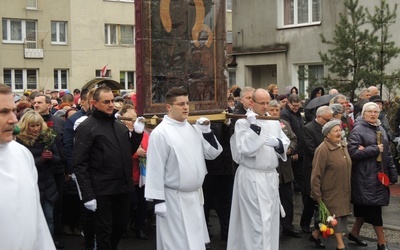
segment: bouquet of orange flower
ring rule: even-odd
[[[334,229],[331,227],[335,227],[333,226],[337,225],[337,220],[335,219],[335,215],[332,216],[326,206],[321,200],[318,205],[319,221],[319,228],[322,234],[322,237],[325,238],[329,237],[329,236],[334,234]]]

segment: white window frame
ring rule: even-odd
[[[317,0],[319,3],[319,20],[315,21],[312,20],[313,16],[313,10],[312,6],[313,4],[313,0],[308,0],[308,22],[302,23],[298,23],[298,1],[302,1],[300,0],[293,0],[294,7],[294,18],[293,16],[294,21],[293,24],[285,24],[285,0],[279,0],[277,5],[278,11],[277,9],[278,16],[277,14],[278,20],[278,28],[284,28],[301,27],[321,24],[322,16],[322,0]]]
[[[68,32],[68,23],[65,21],[51,21],[51,44],[58,45],[66,45],[68,40],[67,39],[68,35],[67,30]],[[60,24],[64,24],[64,30],[63,30],[65,38],[65,41],[60,41],[61,37],[62,29],[62,25]],[[55,25],[56,29],[56,39],[57,40],[53,41],[53,24]]]
[[[35,32],[34,37],[37,38],[37,21],[35,20],[31,20],[13,19],[7,19],[3,18],[2,21],[2,27],[4,27],[4,21],[6,21],[5,30],[7,38],[5,40],[3,35],[2,39],[3,43],[22,44],[24,43],[27,37],[26,23],[29,22],[34,22],[35,26]],[[11,23],[12,22],[20,22],[21,31],[20,35],[21,39],[16,40],[12,40]],[[4,29],[2,32],[4,33]]]
[[[38,1],[36,0],[26,0],[26,9],[29,10],[37,10],[38,8]]]
[[[69,70],[67,69],[54,69],[54,76],[57,72],[57,76],[58,77],[54,78],[54,89],[58,89],[59,90],[64,89],[68,89],[69,83]],[[65,81],[65,86],[63,86],[62,82],[63,80],[63,76],[62,78],[63,73],[64,73],[66,77]]]
[[[131,46],[135,45],[135,26],[133,25],[129,25],[109,24],[105,24],[104,29],[105,35],[104,33],[105,39],[105,45],[109,45],[113,46],[118,45],[127,46]],[[133,28],[132,40],[132,44],[126,44],[122,43],[122,26],[129,26]]]
[[[120,71],[120,84],[125,87],[123,88],[127,90],[130,89],[132,89],[132,88],[129,88],[127,78],[128,80],[128,75],[129,73],[133,73],[133,90],[134,89],[136,89],[136,72],[134,71]],[[124,74],[124,78],[121,78],[121,75]],[[126,81],[123,81],[124,80]]]
[[[13,92],[23,91],[27,89],[28,89],[28,70],[35,70],[36,72],[36,77],[35,82],[36,86],[33,88],[29,88],[32,89],[37,89],[38,87],[38,71],[37,69],[4,69],[3,72],[3,77],[6,70],[7,71],[11,71],[11,82],[6,82],[4,78],[4,84],[5,84],[11,87]],[[20,71],[22,70],[22,88],[16,88],[16,82],[15,71],[18,71],[16,70]]]

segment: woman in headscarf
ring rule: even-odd
[[[368,102],[363,106],[361,114],[356,120],[355,125],[350,135],[348,150],[353,162],[351,183],[352,187],[351,202],[353,203],[354,215],[356,219],[352,229],[348,235],[348,239],[355,242],[359,245],[364,246],[368,244],[359,237],[360,230],[364,222],[372,224],[377,236],[377,250],[387,249],[383,228],[382,211],[382,206],[388,206],[390,199],[390,191],[388,185],[393,184],[397,182],[397,172],[390,152],[389,141],[386,132],[382,127],[379,118],[380,108],[375,102]],[[381,136],[381,141],[377,140]]]
[[[350,198],[351,188],[350,184],[351,172],[351,166],[352,162],[347,150],[347,146],[346,142],[342,140],[340,122],[339,120],[333,120],[326,123],[322,129],[322,134],[326,137],[316,150],[314,155],[311,179],[311,198],[317,202],[324,202],[331,215],[336,215],[337,225],[332,224],[335,234],[337,249],[346,249],[341,234],[347,231],[347,218],[350,213]],[[310,237],[310,241],[318,241],[319,232],[316,229]]]

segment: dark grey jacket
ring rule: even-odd
[[[382,169],[381,164],[376,161],[379,154],[379,150],[377,144],[377,140],[376,131],[382,131],[382,141],[384,145],[384,151],[382,154],[382,163],[385,174],[388,175],[391,183],[397,183],[397,173],[390,151],[388,138],[386,133],[382,126],[375,126],[368,123],[360,116],[356,121],[355,126],[352,131],[349,140],[348,150],[352,160],[352,167],[351,188],[352,192],[351,197],[351,201],[353,204],[364,205],[385,206],[389,204],[390,196],[390,192],[389,187],[383,185],[378,179],[378,174]],[[359,150],[360,144],[366,149]]]

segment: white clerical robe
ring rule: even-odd
[[[0,248],[10,250],[45,250],[56,249],[49,231],[40,202],[40,198],[37,181],[37,172],[32,154],[29,150],[15,141],[5,144],[0,144],[0,239]]]
[[[147,152],[145,196],[147,199],[164,200],[167,208],[166,217],[164,218],[157,216],[157,250],[194,250],[205,249],[205,243],[209,242],[202,203],[202,193],[201,189],[204,178],[207,172],[204,159],[215,159],[222,151],[222,147],[217,140],[218,149],[215,148],[206,141],[199,129],[191,125],[187,121],[180,122],[165,116],[163,120],[151,133]]]
[[[286,162],[286,151],[289,145],[290,141],[282,130],[279,121],[263,120],[257,120],[257,125],[262,128],[259,136],[250,127],[250,123],[245,119],[239,119],[235,125],[235,132],[231,139],[232,158],[239,164],[235,177],[229,228],[228,243],[227,250],[279,250],[279,227],[280,205],[278,188],[279,184],[279,177],[276,169],[279,165],[278,158],[279,157]],[[282,141],[284,151],[282,154],[278,154],[273,147],[265,145],[265,138],[267,134],[274,135]]]

